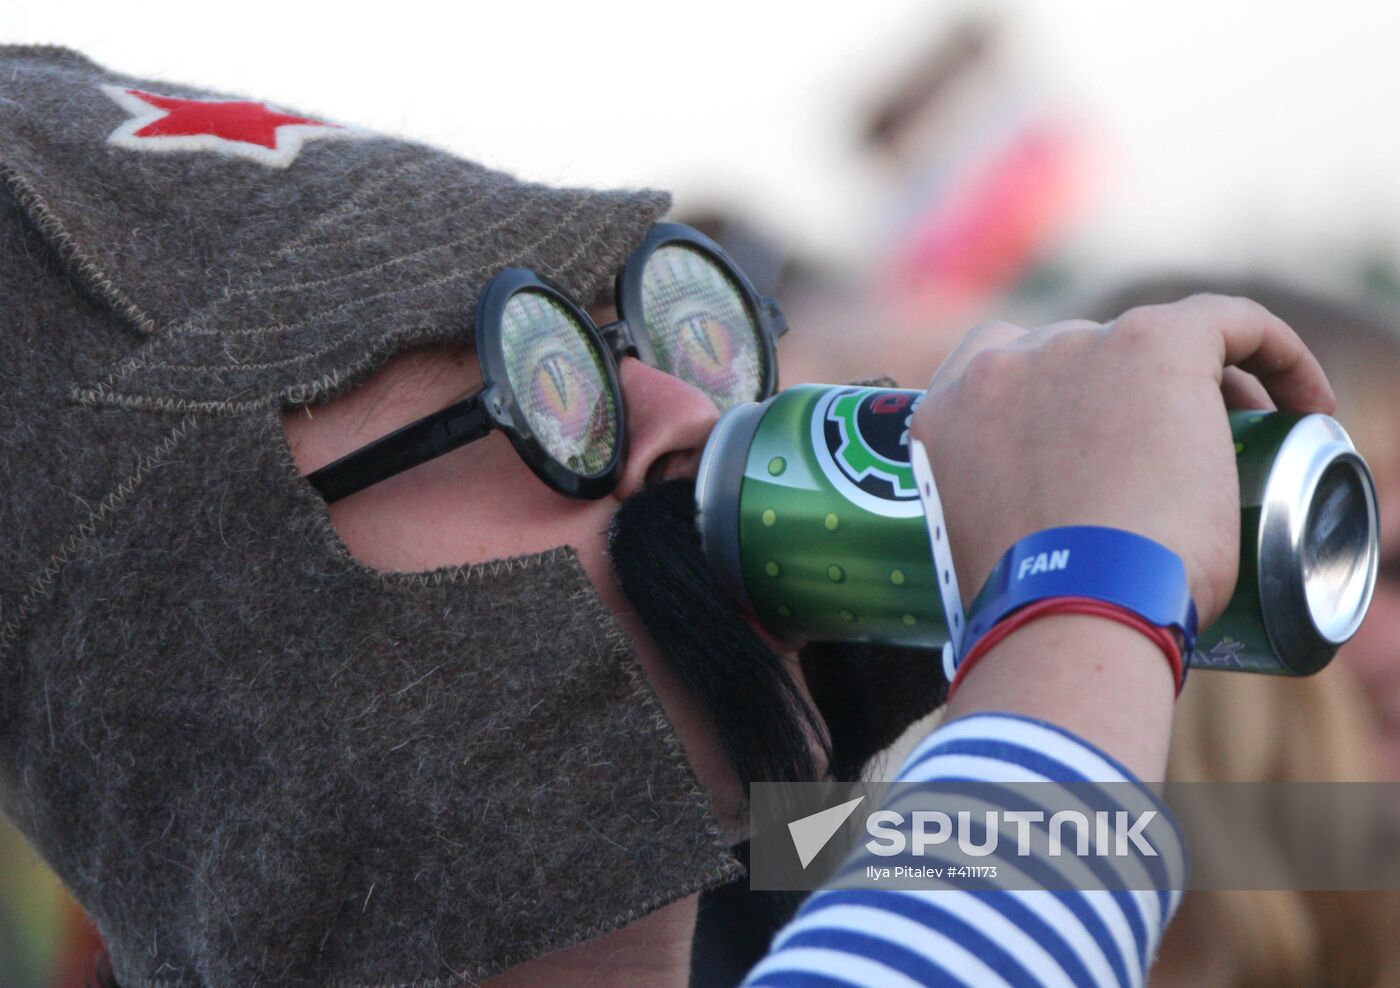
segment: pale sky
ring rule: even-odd
[[[853,4],[707,0],[689,2],[295,4],[244,0],[232,3],[0,0],[0,37],[13,42],[65,43],[116,69],[265,98],[290,107],[428,141],[530,178],[562,183],[666,186],[688,199],[718,197],[752,211],[781,236],[796,238],[832,258],[850,258],[876,206],[870,167],[853,152],[853,131],[869,99],[958,12],[993,9],[1007,16],[1028,86],[1037,100],[1075,113],[1103,140],[1111,165],[1094,208],[1071,239],[1075,254],[1110,269],[1160,263],[1273,262],[1300,267],[1369,242],[1400,243],[1400,6],[1386,3],[1078,0],[943,4],[926,0],[874,0]]]

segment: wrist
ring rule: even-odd
[[[981,711],[1000,710],[1042,719],[1059,725],[1115,755],[1143,779],[1159,779],[1164,770],[1176,684],[1158,645],[1135,629],[1104,618],[1078,614],[1050,614],[1019,627],[991,647],[966,674],[946,708],[949,719]]]
[[[1153,624],[1138,611],[1095,597],[1067,595],[1036,599],[993,621],[956,662],[955,673],[950,681],[949,698],[990,649],[1024,625],[1052,616],[1072,614],[1096,617],[1126,626],[1156,645],[1166,662],[1178,694],[1184,684],[1186,668],[1186,652],[1182,637],[1172,628]],[[986,622],[986,617],[974,615],[971,627]]]
[[[951,660],[945,650],[945,669],[949,672],[950,697],[974,665],[995,645],[1021,626],[1055,614],[1086,614],[1124,624],[1158,647],[1172,673],[1178,693],[1183,684],[1187,658],[1192,651],[1198,620],[1183,562],[1177,554],[1150,539],[1122,529],[1079,525],[1046,529],[1021,538],[1001,558],[974,599],[966,618],[965,636],[952,635],[958,652]]]

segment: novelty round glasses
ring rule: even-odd
[[[707,236],[680,224],[662,223],[630,254],[615,283],[619,320],[600,329],[574,300],[545,278],[526,269],[508,268],[493,278],[482,294],[475,313],[475,341],[484,381],[480,391],[347,455],[307,477],[329,503],[477,440],[499,428],[538,477],[555,489],[574,498],[597,499],[615,490],[627,453],[627,417],[617,366],[628,355],[684,380],[708,395],[722,411],[738,403],[768,398],[777,388],[775,341],[788,327],[776,300],[762,297],[722,249]]]

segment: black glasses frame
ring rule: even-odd
[[[734,282],[759,332],[763,361],[760,401],[777,391],[776,338],[787,332],[788,325],[776,300],[762,296],[718,244],[700,232],[681,224],[659,223],[630,255],[617,277],[615,289],[619,320],[600,329],[580,306],[553,282],[525,268],[507,268],[491,280],[482,294],[475,311],[475,343],[484,381],[481,390],[375,441],[308,475],[308,480],[328,504],[486,436],[495,428],[503,432],[532,471],[549,486],[571,498],[598,499],[615,490],[627,454],[628,436],[626,409],[617,366],[626,355],[661,369],[649,335],[642,326],[642,279],[648,259],[660,247],[679,244],[709,256]],[[541,294],[559,304],[574,318],[598,354],[617,413],[617,442],[609,465],[597,475],[580,475],[556,461],[536,439],[509,381],[501,331],[505,309],[511,298],[523,290]]]
[[[736,285],[746,308],[758,328],[763,364],[760,400],[771,396],[777,389],[776,339],[787,332],[788,324],[776,299],[762,296],[720,245],[699,231],[679,223],[659,223],[654,225],[642,243],[630,253],[616,280],[615,297],[619,320],[599,330],[618,361],[628,355],[634,356],[650,366],[659,368],[660,364],[650,337],[642,326],[643,319],[642,286],[647,262],[655,251],[666,246],[679,245],[708,256]]]

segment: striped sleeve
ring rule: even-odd
[[[895,988],[901,986],[1092,986],[1096,988],[1141,987],[1164,930],[1179,903],[1186,873],[1185,846],[1169,810],[1119,762],[1075,735],[1047,722],[1004,713],[984,713],[957,719],[936,729],[911,753],[897,776],[900,783],[978,782],[1075,784],[1096,792],[1103,783],[1160,813],[1171,825],[1148,882],[1122,880],[1065,892],[1065,882],[1045,881],[1047,887],[907,890],[836,887],[836,880],[811,895],[743,983],[754,988]],[[1063,861],[1033,860],[1013,863],[1025,874],[1063,876]],[[839,873],[848,876],[872,864],[888,864],[859,847]],[[1085,866],[1096,869],[1142,867],[1141,860],[1119,864],[1100,858]],[[898,808],[897,797],[883,805]]]

